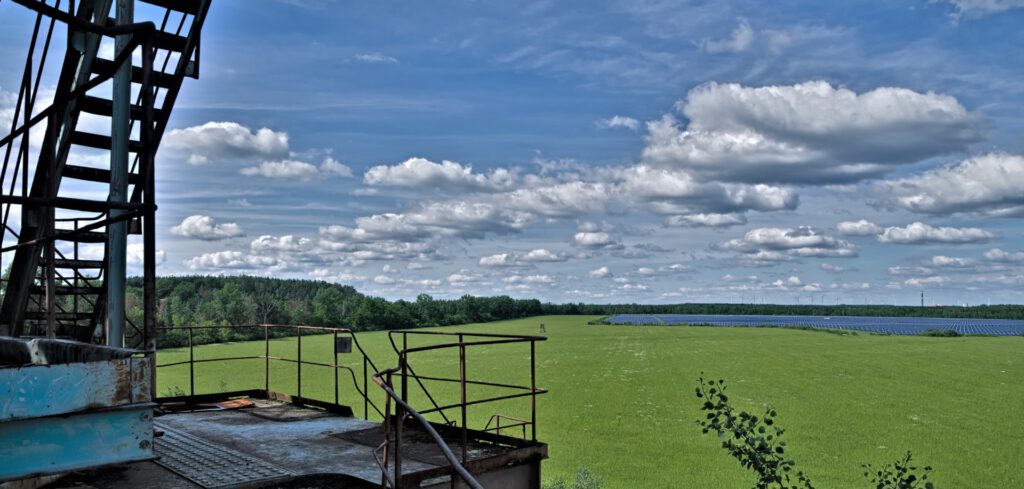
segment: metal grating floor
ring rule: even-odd
[[[249,456],[224,446],[212,443],[157,423],[156,428],[165,433],[155,440],[154,449],[159,458],[156,462],[168,469],[208,489],[226,489],[293,477],[293,473],[269,463]]]

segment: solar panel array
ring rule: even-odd
[[[674,314],[618,314],[607,319],[607,323],[619,325],[676,325],[687,324],[696,325],[768,327],[801,326],[819,329],[850,330],[884,334],[909,335],[917,335],[928,330],[951,330],[963,335],[997,335],[1001,336],[1024,335],[1024,320],[900,317],[835,316],[831,317],[808,316],[762,315],[696,315]]]

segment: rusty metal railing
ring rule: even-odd
[[[476,405],[524,397],[530,397],[530,420],[521,419],[499,414],[493,415],[491,419],[515,419],[525,435],[526,425],[531,427],[531,441],[536,441],[536,396],[548,392],[536,386],[536,342],[545,341],[546,337],[513,335],[401,330],[389,332],[389,340],[398,357],[398,366],[375,373],[372,380],[388,394],[385,403],[385,439],[374,454],[382,473],[382,487],[401,488],[402,474],[402,434],[406,417],[415,419],[438,445],[451,466],[453,487],[456,474],[473,489],[482,487],[464,466],[468,459],[468,407]],[[467,374],[466,349],[473,347],[517,344],[530,343],[530,385],[526,386],[468,379]],[[459,360],[459,379],[416,374],[409,361],[411,354],[444,349],[458,350]],[[461,457],[456,456],[434,427],[423,415],[437,412],[445,420],[445,424],[457,426],[461,435]],[[426,387],[423,381],[458,383],[460,399],[458,403],[439,405]],[[514,393],[469,400],[466,387],[471,385],[510,390]],[[432,406],[418,411],[409,404],[410,380],[421,389]],[[457,339],[452,341],[415,347],[409,347],[409,336],[431,336]],[[458,409],[461,422],[450,421],[444,412]],[[395,392],[393,381],[395,377],[401,380],[400,394]],[[393,476],[389,467],[389,455],[393,456]],[[391,403],[395,403],[395,416],[391,416]],[[399,334],[402,345],[400,349],[395,340]],[[491,431],[489,421],[482,431]]]
[[[502,430],[520,427],[522,431],[521,435],[525,440],[526,436],[526,426],[532,426],[533,421],[502,414],[493,414],[489,419],[483,430],[485,432],[490,432],[492,431],[500,435]],[[513,422],[510,424],[502,425],[502,419]]]
[[[364,418],[369,419],[371,406],[384,421],[384,440],[372,453],[381,471],[383,488],[401,489],[403,485],[402,470],[403,429],[407,419],[415,420],[437,445],[449,463],[453,485],[457,476],[471,488],[483,488],[466,467],[470,431],[499,434],[501,430],[520,427],[524,441],[527,437],[526,427],[530,427],[530,440],[536,442],[536,398],[548,391],[536,386],[536,343],[546,337],[430,331],[389,331],[389,340],[398,358],[398,366],[383,370],[378,369],[350,329],[326,327],[263,324],[227,326],[234,329],[263,329],[263,355],[239,355],[196,359],[195,354],[195,331],[200,330],[217,330],[225,326],[197,326],[159,329],[187,332],[188,359],[155,365],[157,369],[187,365],[189,370],[188,392],[182,395],[157,397],[159,403],[178,402],[192,404],[243,396],[275,399],[344,413],[348,406],[342,405],[340,397],[340,370],[348,371],[356,391],[364,402]],[[475,347],[518,344],[529,343],[530,354],[529,358],[530,382],[529,386],[469,379],[467,372],[467,349]],[[197,364],[243,360],[264,360],[263,389],[196,394],[195,368]],[[468,411],[471,406],[525,397],[530,398],[530,415],[528,419],[494,413],[480,430],[471,430],[468,421]],[[442,350],[458,350],[459,378],[417,374],[409,360],[414,354]],[[302,397],[303,366],[326,368],[333,370],[334,396],[333,402]],[[303,335],[332,335],[334,348],[332,364],[303,359]],[[270,377],[272,361],[296,364],[296,390],[294,394],[271,391]],[[271,330],[295,331],[295,358],[287,358],[270,354]],[[362,357],[362,388],[352,367],[337,363],[339,338],[349,338],[352,346]],[[459,383],[459,403],[440,404],[427,388],[426,382]],[[445,420],[439,427],[457,432],[461,439],[461,454],[457,455],[441,435],[438,428],[423,416],[434,412]],[[467,393],[467,386],[480,386],[513,392],[470,400]],[[385,405],[383,411],[370,398],[368,390],[369,378],[385,392]],[[429,401],[429,407],[418,410],[410,404],[410,389],[417,386]],[[453,341],[410,347],[409,339],[416,336],[428,336]],[[453,421],[444,413],[458,409],[460,417]],[[398,393],[395,388],[395,379],[400,381]],[[400,336],[402,347],[395,341]],[[502,425],[502,420],[512,421]]]
[[[156,369],[185,365],[189,368],[188,392],[184,395],[156,397],[157,402],[182,402],[192,404],[210,399],[237,396],[259,396],[337,411],[344,411],[348,406],[340,403],[340,373],[343,369],[349,373],[353,386],[363,401],[363,418],[370,419],[370,407],[382,418],[386,415],[370,398],[368,391],[370,373],[379,370],[357,340],[355,333],[348,329],[316,326],[260,324],[261,325],[202,326],[159,328],[160,331],[187,330],[188,359],[156,365]],[[195,365],[204,363],[236,361],[243,360],[264,360],[263,389],[221,392],[197,395],[195,391]],[[195,331],[200,330],[215,330],[223,328],[236,329],[262,329],[264,345],[263,355],[233,356],[195,359]],[[302,375],[304,366],[332,369],[333,375],[333,403],[302,396]],[[302,339],[304,335],[332,335],[333,363],[326,363],[303,359]],[[271,390],[271,361],[296,364],[296,392],[284,393]],[[362,357],[362,387],[360,387],[355,369],[347,365],[338,364],[338,338],[348,338]],[[271,333],[272,329],[293,332],[296,340],[295,359],[270,354],[270,340],[275,338]]]

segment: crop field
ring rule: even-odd
[[[606,321],[611,324],[626,325],[682,325],[689,324],[723,326],[776,327],[789,326],[802,326],[816,329],[847,330],[883,334],[906,335],[917,335],[929,330],[947,330],[954,331],[961,335],[998,335],[1003,336],[1024,335],[1024,320],[977,319],[898,317],[836,316],[831,317],[770,315],[701,315],[679,314],[620,314],[609,317]]]
[[[605,488],[748,488],[753,480],[720,448],[717,436],[703,436],[694,421],[701,415],[693,389],[700,373],[727,380],[732,401],[741,409],[759,411],[771,403],[778,411],[777,423],[785,429],[790,455],[821,489],[868,488],[860,464],[893,461],[909,449],[920,464],[933,466],[936,488],[1024,488],[1024,429],[1024,337],[977,337],[937,338],[913,336],[835,335],[810,331],[768,328],[587,326],[594,316],[550,316],[440,329],[446,330],[535,335],[543,322],[548,340],[537,345],[537,384],[551,391],[538,399],[538,438],[550,444],[550,459],[544,463],[544,478],[567,477],[584,465],[603,479]],[[466,368],[470,379],[523,384],[529,382],[529,349],[525,344],[469,349]],[[197,392],[263,387],[263,360],[248,360],[225,363],[207,363],[196,366]],[[457,376],[457,352],[442,349],[410,360],[420,375]],[[470,407],[470,426],[481,426],[495,413],[529,417],[529,400],[520,399]],[[321,399],[334,398],[331,369],[309,367],[302,370],[302,394]],[[263,341],[197,346],[196,359],[263,354]],[[359,340],[381,369],[396,363],[385,333],[359,333]],[[188,367],[179,366],[158,369],[158,392],[188,388]],[[303,337],[303,359],[330,362],[331,336]],[[271,389],[294,390],[294,364],[272,363]],[[295,338],[272,340],[271,355],[295,358]],[[341,401],[362,410],[347,372],[342,370]],[[452,386],[427,384],[442,403],[458,400]],[[186,349],[160,351],[159,364],[188,359]],[[361,383],[361,359],[352,353],[338,359],[352,365]],[[470,389],[470,399],[490,393],[480,389]],[[423,407],[426,399],[413,395],[413,406]]]

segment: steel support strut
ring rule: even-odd
[[[130,57],[128,61],[119,66],[113,80],[110,165],[111,175],[109,200],[115,203],[128,202],[129,143],[130,137],[131,71],[132,63]],[[126,250],[127,246],[127,222],[122,221],[111,224],[108,228],[108,275],[106,279],[107,291],[107,314],[106,341],[108,345],[122,347],[124,343],[125,311]],[[134,0],[116,0],[116,23],[120,26],[131,24],[134,18]],[[129,46],[131,35],[120,35],[115,37],[115,52],[120,53]],[[121,211],[111,209],[111,217],[116,217]]]

